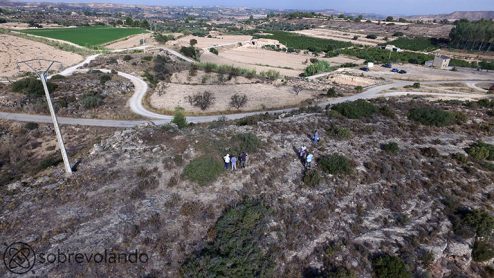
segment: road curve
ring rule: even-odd
[[[113,120],[58,117],[60,124],[69,125],[97,126],[102,127],[127,128],[149,123],[159,125],[168,123],[172,120],[172,116],[166,115],[162,115],[146,110],[142,105],[142,100],[145,94],[147,86],[143,80],[129,74],[118,72],[123,77],[128,78],[136,85],[136,92],[129,101],[132,109],[138,111],[147,117],[152,118],[152,120]],[[395,92],[381,93],[394,87],[400,87],[413,84],[413,82],[400,81],[389,84],[372,87],[362,93],[350,96],[335,98],[317,105],[323,107],[349,101],[354,101],[360,99],[369,99],[383,97],[394,97],[408,95],[435,96],[446,97],[457,97],[460,95],[454,94],[419,92]],[[195,116],[187,117],[188,122],[197,123],[211,122],[223,117],[228,120],[234,120],[253,115],[268,113],[272,114],[289,112],[297,110],[299,108],[290,108],[277,110],[250,112],[233,114],[203,116]],[[0,112],[0,119],[7,120],[27,122],[51,123],[50,116]],[[476,81],[429,81],[422,84],[446,83],[469,82],[478,82]],[[482,95],[475,94],[463,95],[469,97],[481,97]]]

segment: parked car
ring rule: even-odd
[[[370,71],[369,70],[369,68],[367,67],[363,67],[359,69],[366,72]]]
[[[382,66],[385,68],[392,68],[392,65],[389,63],[387,63]]]
[[[400,71],[396,68],[393,68],[391,71],[392,72],[397,73]]]
[[[404,70],[401,70],[397,73],[401,74],[405,74],[408,72]]]

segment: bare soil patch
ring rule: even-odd
[[[149,104],[156,109],[166,111],[172,111],[177,107],[183,107],[187,113],[199,114],[203,113],[224,112],[252,111],[270,109],[281,108],[291,106],[296,106],[305,101],[315,97],[320,94],[321,91],[303,90],[297,96],[291,86],[276,86],[269,84],[258,83],[258,84],[215,85],[196,85],[174,84],[167,84],[165,88],[156,91],[149,97]],[[204,111],[189,104],[187,97],[198,93],[202,93],[206,91],[213,93],[216,99],[214,104],[211,107]],[[231,108],[229,104],[234,94],[244,94],[249,98],[246,106],[239,110]]]
[[[123,49],[136,47],[141,46],[141,40],[144,40],[145,45],[153,46],[158,44],[153,38],[152,34],[150,33],[144,33],[146,34],[141,34],[130,36],[121,40],[112,43],[105,46],[106,48],[113,49]]]
[[[379,44],[386,43],[383,36],[381,36],[374,40],[365,38],[367,34],[339,31],[327,29],[323,29],[317,28],[319,29],[313,29],[297,31],[293,32],[300,34],[312,37],[320,38],[325,39],[330,39],[340,41],[350,42],[356,44],[370,46],[376,46]],[[359,38],[356,40],[352,39],[356,36]]]
[[[298,54],[294,53],[279,52],[257,48],[250,46],[245,46],[232,49],[218,51],[220,55],[215,55],[211,53],[204,53],[201,57],[201,62],[209,62],[219,64],[223,64],[232,65],[243,68],[254,69],[258,72],[270,70],[274,70],[279,71],[282,76],[298,77],[309,64],[310,66],[310,59],[315,57],[310,55],[301,53]],[[317,59],[327,61],[333,66],[338,66],[345,63],[352,63],[361,64],[364,60],[343,56],[328,58],[317,57]]]
[[[196,39],[197,43],[196,47],[201,48],[207,48],[220,45],[229,44],[240,42],[250,41],[252,38],[251,36],[243,35],[226,35],[222,36],[218,36],[210,38],[204,37],[190,36],[186,36],[173,41],[167,42],[166,46],[172,47],[179,48],[183,46],[190,46],[190,39]]]
[[[0,35],[0,77],[14,77],[18,75],[17,62],[25,60],[41,58],[44,59],[60,61],[65,68],[81,61],[84,58],[80,55],[60,50],[54,47],[46,45],[45,44],[9,35]],[[29,70],[25,67],[21,67],[20,70]]]

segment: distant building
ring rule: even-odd
[[[402,52],[403,50],[393,45],[387,44],[389,45],[386,45],[383,49],[394,52]]]
[[[448,69],[451,58],[446,56],[440,55],[442,56],[436,56],[433,61],[433,65],[432,66],[439,69]]]

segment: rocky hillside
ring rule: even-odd
[[[433,20],[435,19],[439,21],[442,20],[446,19],[450,21],[453,21],[462,19],[466,19],[474,21],[475,20],[485,19],[488,20],[493,20],[494,18],[494,11],[457,11],[449,14],[433,15],[416,16],[410,17],[409,18],[413,20],[428,19]]]
[[[103,276],[128,277],[212,277],[219,276],[242,277],[262,276],[273,277],[434,277],[488,277],[493,275],[494,183],[494,101],[465,104],[441,102],[431,104],[417,98],[397,101],[377,100],[338,105],[327,111],[314,108],[291,114],[252,117],[234,122],[219,121],[208,125],[193,125],[180,130],[175,125],[149,126],[116,131],[110,136],[105,136],[82,157],[78,172],[66,179],[60,164],[34,175],[27,175],[1,186],[0,221],[3,242],[25,241],[38,253],[56,253],[59,249],[85,253],[138,251],[147,253],[148,259],[145,263],[109,264],[87,263],[38,263],[33,267],[34,275],[56,277]],[[234,171],[223,169],[222,155],[242,152],[249,153],[247,167]],[[306,170],[296,151],[304,144],[315,157],[315,163]],[[318,144],[312,144],[308,135],[317,129],[322,138]],[[10,275],[4,268],[0,268],[0,276]]]

